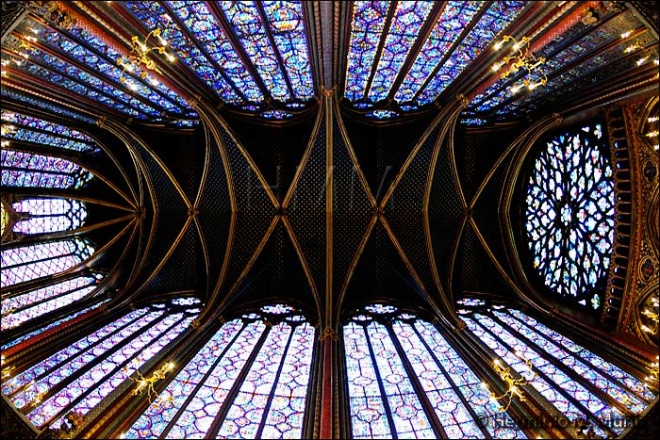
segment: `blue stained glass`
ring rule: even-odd
[[[234,89],[220,73],[213,64],[189,38],[182,30],[172,16],[158,2],[128,2],[121,2],[122,6],[131,12],[141,21],[146,24],[149,30],[161,29],[163,38],[167,40],[176,53],[185,54],[187,56],[179,57],[180,61],[187,65],[199,78],[207,83],[211,90],[215,91],[222,100],[229,103],[239,103],[243,100]]]
[[[96,289],[97,278],[87,276],[83,276],[51,285],[15,296],[2,299],[2,329],[7,330],[16,327],[24,322],[35,318],[49,312],[70,304],[84,297]],[[99,274],[99,279],[102,278]]]
[[[241,59],[233,48],[229,40],[205,2],[197,1],[193,2],[187,1],[169,1],[167,3],[175,14],[181,19],[188,29],[203,46],[209,55],[223,70],[246,98],[251,101],[256,102],[263,101],[262,93]]]
[[[58,189],[79,188],[84,186],[93,178],[93,174],[73,162],[60,158],[3,149],[1,153],[2,177],[2,185],[14,187],[51,188]]]
[[[483,3],[479,1],[449,1],[445,7],[442,14],[437,23],[395,95],[395,99],[399,102],[412,101],[419,90],[454,42],[472,19]]]
[[[443,90],[462,73],[469,63],[473,61],[487,46],[497,38],[506,27],[510,23],[517,17],[528,2],[524,1],[509,1],[507,2],[494,2],[467,36],[462,41],[451,56],[438,71],[434,77],[420,93],[418,99],[420,104],[428,104],[437,98]]]
[[[388,95],[410,50],[417,39],[419,31],[433,8],[434,2],[404,1],[398,1],[395,11],[371,85],[368,95],[370,101],[375,102],[385,99]]]
[[[3,99],[14,100],[31,107],[41,109],[53,114],[57,114],[63,116],[76,120],[91,124],[95,124],[95,119],[64,107],[47,102],[30,95],[26,95],[11,88],[10,84],[4,84],[0,89],[0,93]]]
[[[124,438],[198,438],[214,436],[209,430],[213,424],[217,424],[218,436],[225,438],[254,438],[260,431],[263,438],[298,438],[302,433],[313,349],[316,337],[314,328],[294,309],[283,304],[262,307],[262,313],[250,313],[223,325],[211,339],[180,372],[160,395],[127,431]],[[267,327],[265,320],[279,319],[279,323]],[[224,420],[217,420],[221,413],[226,414]]]
[[[75,27],[67,31],[67,34],[79,41],[87,44],[100,55],[104,57],[112,63],[116,64],[116,60],[121,56],[115,49],[105,43],[93,34],[82,28]],[[157,81],[149,81],[148,86],[166,97],[180,107],[187,115],[195,118],[196,114],[185,100],[178,94],[162,83]],[[161,98],[157,98],[159,102]],[[117,77],[111,76],[115,79]]]
[[[555,407],[558,413],[573,423],[577,420],[586,416],[591,423],[597,435],[604,437],[609,436],[598,423],[597,411],[605,418],[609,414],[608,407],[584,388],[573,382],[553,365],[543,358],[534,354],[511,334],[495,324],[489,317],[482,315],[477,315],[470,317],[463,315],[463,319],[468,329],[476,335],[480,340],[500,357],[500,365],[508,367],[522,375],[528,380],[529,384],[533,387],[549,402]],[[534,367],[543,373],[548,380],[541,375],[532,378],[520,356],[532,361]],[[560,390],[567,391],[573,395],[582,405],[591,405],[590,413],[586,413],[564,395]],[[512,349],[508,348],[496,338],[494,334],[512,344]],[[479,326],[476,322],[482,322],[484,327]],[[519,353],[513,352],[517,349]]]
[[[91,151],[95,151],[94,141],[87,135],[76,130],[71,129],[65,126],[34,117],[6,111],[2,111],[2,121],[15,124],[14,130],[9,132],[6,136],[7,138],[41,144],[83,152]],[[31,128],[37,130],[30,130],[26,128]],[[54,134],[43,133],[45,131]]]
[[[565,66],[575,61],[584,54],[620,38],[620,30],[623,26],[631,29],[630,16],[623,14],[613,20],[609,20],[597,31],[586,34],[580,40],[570,43],[566,48],[555,54],[547,51],[555,46],[543,48],[537,56],[545,56],[547,60],[543,67],[543,71],[550,77],[549,84],[553,83],[552,73]],[[511,97],[511,90],[504,85],[511,83],[512,79],[500,79],[485,91],[474,98],[473,103],[480,112],[490,110]],[[529,95],[538,96],[547,92],[547,87],[534,89]]]
[[[75,411],[84,416],[91,410],[105,397],[113,391],[151,358],[167,347],[172,340],[187,328],[194,317],[189,315],[182,320],[183,314],[179,313],[166,316],[153,326],[130,340],[126,340],[126,344],[117,350],[103,358],[103,362],[95,365],[47,399],[39,406],[28,414],[28,419],[38,426],[48,423],[60,414],[59,419],[52,423],[53,426],[60,426],[64,420],[64,412]],[[83,397],[78,403],[73,404],[78,397]]]
[[[15,223],[12,229],[14,233],[27,234],[40,234],[71,230],[77,229],[83,225],[87,216],[86,204],[80,201],[67,199],[55,198],[28,198],[12,204],[12,209],[17,213],[23,214],[27,218],[22,218]]]
[[[57,327],[61,324],[65,323],[94,309],[111,300],[107,299],[102,301],[101,301],[94,305],[81,310],[58,320],[45,326],[32,331],[13,340],[9,341],[0,348],[3,352],[16,345],[42,333]]]
[[[344,96],[352,101],[365,99],[365,92],[383,30],[390,2],[384,1],[355,1],[353,8],[353,20],[351,29]]]
[[[399,116],[399,113],[389,110],[372,110],[374,111],[367,112],[365,115],[367,118],[380,120],[384,120],[393,119]]]
[[[587,131],[567,132],[546,143],[546,148],[537,156],[527,190],[526,228],[529,248],[535,254],[534,267],[551,290],[562,297],[573,298],[576,303],[587,297],[591,299],[596,282],[607,274],[614,236],[614,214],[615,196],[611,170],[608,159],[600,153],[599,146],[605,142],[587,127]],[[586,307],[600,306],[599,302],[585,303]]]
[[[302,8],[302,1],[264,1],[262,4],[269,28],[281,57],[292,88],[297,99],[305,101],[314,98],[314,87]]]
[[[397,307],[381,304],[374,304],[363,308],[368,315],[359,314],[343,327],[352,431],[353,438],[392,438],[395,431],[400,438],[436,437],[429,418],[435,418],[449,438],[483,438],[486,431],[494,438],[527,438],[506,413],[500,413],[498,405],[490,400],[489,393],[481,388],[479,379],[431,323],[418,319],[412,313],[398,313]],[[427,413],[423,410],[418,396],[420,392],[425,394],[432,407],[432,413]],[[422,389],[414,388],[409,375],[415,375]],[[408,361],[411,371],[404,367],[404,358]],[[509,429],[499,430],[504,422]]]
[[[595,386],[605,391],[617,401],[621,402],[627,409],[636,414],[640,414],[644,410],[645,406],[634,394],[628,392],[593,369],[558,345],[550,344],[548,340],[544,338],[530,328],[525,326],[508,314],[497,311],[493,311],[494,315],[511,328],[516,330],[525,336],[532,342],[557,359],[572,370],[576,372]]]
[[[262,111],[261,116],[266,119],[281,120],[287,119],[293,117],[293,114],[289,112],[280,110],[269,110],[264,112],[263,113]]]
[[[95,100],[108,107],[125,113],[135,117],[145,119],[145,115],[141,113],[132,106],[127,105],[122,101],[117,100],[96,89],[82,83],[88,80],[91,82],[99,82],[86,73],[62,62],[56,58],[41,52],[32,57],[47,65],[51,63],[56,66],[51,66],[54,70],[58,67],[62,68],[64,72],[46,69],[40,64],[34,62],[24,63],[19,68],[29,74],[36,77],[49,82],[55,86],[62,87],[81,96]],[[66,75],[70,74],[78,75],[82,78],[79,82]],[[145,110],[151,110],[151,114],[159,114],[155,109],[145,108]],[[138,101],[128,95],[124,94],[124,98],[130,100]],[[119,94],[124,93],[117,90]],[[3,60],[5,56],[3,52]]]
[[[76,34],[94,42],[97,48],[105,48],[101,56],[97,53],[91,51],[79,43],[52,29],[30,21],[25,25],[37,32],[38,38],[55,50],[60,52],[61,57],[69,57],[89,67],[95,72],[101,73],[112,82],[108,87],[123,88],[120,82],[122,75],[122,68],[116,65],[116,61],[121,55],[117,52],[109,49],[97,38],[87,32],[71,30]],[[171,98],[163,95],[149,86],[162,85],[153,78],[148,84],[129,76],[126,81],[131,90],[143,97],[153,105],[175,114],[180,114],[190,109],[180,97],[177,102],[172,102]]]
[[[218,5],[224,13],[235,34],[255,67],[273,98],[282,101],[293,99],[289,90],[274,50],[267,37],[265,27],[261,20],[259,12],[255,3],[250,1],[242,2],[219,2]]]
[[[1,271],[2,277],[0,283],[3,289],[8,286],[55,274],[78,265],[91,256],[95,249],[87,239],[73,238],[65,240],[55,241],[23,246],[2,250],[1,257],[2,267]]]

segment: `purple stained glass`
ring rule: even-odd
[[[1,153],[2,175],[2,185],[16,187],[50,188],[57,189],[80,188],[87,184],[93,177],[91,173],[73,162],[61,158],[3,149]]]
[[[421,320],[411,313],[399,313],[396,307],[383,304],[374,304],[363,308],[373,319],[365,319],[368,315],[357,314],[343,327],[352,433],[353,438],[375,438],[392,437],[394,432],[407,438],[437,437],[430,420],[435,419],[450,438],[483,438],[486,431],[494,438],[525,438],[524,434],[506,413],[501,414],[497,405],[490,401],[488,393],[480,387],[480,381],[468,366],[431,323]],[[486,418],[506,422],[509,429],[498,431],[495,422],[491,427],[481,426]],[[421,392],[432,405],[432,413],[422,409],[419,396]],[[418,381],[419,387],[412,385],[412,376]]]
[[[88,276],[84,276],[61,282],[13,296],[2,299],[2,329],[7,330],[18,326],[27,321],[38,317],[44,314],[68,305],[83,298],[96,289],[96,284],[103,277],[99,274],[98,278]]]
[[[353,5],[353,18],[349,43],[349,48],[344,96],[352,101],[364,99],[367,85],[375,59],[377,49],[383,33],[390,2],[384,1],[355,1]]]
[[[7,134],[6,138],[72,150],[83,152],[94,151],[94,141],[87,135],[76,130],[71,129],[65,126],[34,117],[6,111],[2,111],[2,121],[12,124],[15,129]]]
[[[434,3],[423,1],[398,1],[390,27],[387,32],[383,49],[374,72],[371,86],[367,94],[367,99],[372,102],[377,102],[386,98],[389,94],[392,86],[412,47],[415,43],[421,28],[432,9]]]
[[[1,272],[2,276],[0,285],[4,288],[16,284],[55,274],[71,268],[83,262],[94,253],[94,247],[88,240],[79,238],[48,242],[11,248],[3,250],[1,254],[2,267]]]
[[[314,327],[307,323],[295,309],[282,303],[263,307],[262,313],[250,313],[224,324],[172,381],[159,397],[138,419],[125,434],[125,438],[164,437],[169,438],[232,437],[255,437],[259,431],[264,438],[289,438],[300,436],[304,425],[305,408],[313,349],[316,336]],[[265,317],[282,320],[277,324],[268,327],[264,322]],[[212,425],[217,425],[218,433],[208,431]],[[226,414],[224,419],[216,420],[221,412]],[[230,396],[236,396],[231,400],[226,400]]]
[[[399,102],[405,102],[412,101],[424,83],[446,54],[448,50],[467,26],[480,8],[485,3],[478,1],[449,1],[446,6],[436,24],[395,95],[395,99]]]
[[[87,215],[87,211],[85,202],[71,199],[55,198],[27,198],[13,204],[12,207],[15,212],[21,214],[25,217],[15,223],[12,230],[16,233],[30,235],[74,230],[84,225]]]
[[[529,248],[534,254],[533,266],[549,289],[561,297],[573,299],[574,303],[596,310],[600,308],[600,294],[593,291],[598,281],[607,274],[614,237],[614,215],[615,197],[612,171],[606,156],[601,153],[605,140],[599,135],[600,130],[585,129],[562,133],[546,143],[546,148],[541,151],[534,163],[527,189],[526,228]]]
[[[41,109],[54,114],[65,116],[74,120],[80,121],[91,124],[95,124],[96,120],[95,119],[64,107],[36,98],[31,95],[27,95],[12,88],[10,84],[4,85],[0,89],[0,93],[3,99],[14,100],[31,107]]]
[[[108,299],[101,301],[94,305],[81,310],[58,320],[52,323],[45,326],[32,331],[17,338],[9,341],[4,344],[0,349],[0,350],[4,351],[18,344],[42,333],[58,326],[94,309],[110,300]]]

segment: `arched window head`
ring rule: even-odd
[[[126,438],[302,438],[306,419],[312,355],[316,338],[314,328],[299,311],[287,305],[279,304],[265,307],[225,323],[183,368],[125,434]]]
[[[372,304],[359,311],[343,327],[343,335],[352,438],[525,438],[507,413],[500,413],[497,404],[489,399],[489,393],[480,386],[481,381],[433,324],[407,312],[402,312],[392,305]],[[483,424],[482,420],[496,417],[502,421],[502,426]]]
[[[529,401],[536,400],[539,405],[551,409],[550,414],[554,420],[564,420],[562,426],[574,437],[603,438],[620,437],[626,429],[633,425],[621,422],[639,417],[655,397],[643,381],[583,347],[570,338],[552,329],[533,317],[518,310],[501,305],[490,305],[480,300],[460,301],[458,311],[470,331],[500,367],[507,368],[526,379],[527,384],[519,385],[522,396]]]
[[[39,429],[49,428],[71,434],[71,430],[81,428],[70,426],[67,415],[74,415],[81,420],[116,389],[134,387],[142,375],[142,371],[149,360],[169,364],[164,357],[171,342],[187,328],[199,313],[199,301],[193,304],[178,303],[173,301],[139,308],[111,322],[103,324],[85,337],[52,354],[44,360],[26,367],[21,365],[19,371],[12,370],[12,376],[2,382],[2,393]]]
[[[56,274],[80,264],[92,255],[95,250],[93,245],[89,240],[77,237],[65,240],[47,242],[2,250],[1,257],[2,266],[0,283],[2,288],[16,284]]]
[[[87,211],[85,202],[70,199],[58,198],[26,198],[12,204],[12,208],[16,213],[20,214],[22,218],[14,224],[12,230],[16,233],[29,235],[34,234],[40,234],[64,231],[71,231],[83,226],[87,216]]]
[[[37,154],[3,149],[1,153],[2,177],[1,184],[4,186],[34,188],[77,189],[86,185],[93,177],[92,173],[72,162],[61,158]]]
[[[594,310],[600,310],[602,301],[602,289],[597,286],[607,276],[614,238],[615,193],[607,147],[600,125],[596,124],[558,135],[548,142],[536,158],[528,181],[525,216],[528,246],[533,255],[533,265],[547,287],[560,297]]]

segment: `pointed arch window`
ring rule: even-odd
[[[533,258],[533,267],[550,291],[558,297],[586,309],[598,311],[602,308],[604,285],[607,276],[614,239],[615,192],[607,145],[600,123],[566,131],[548,141],[534,161],[527,187],[525,216],[528,246]]]
[[[3,381],[2,392],[38,429],[65,427],[66,415],[75,413],[83,418],[114,390],[121,387],[125,389],[134,383],[128,379],[153,358],[162,358],[171,342],[185,330],[199,313],[198,301],[175,300],[167,303],[155,304],[137,309],[106,325],[39,362],[30,366],[7,380]]]
[[[1,153],[2,175],[2,186],[36,188],[59,189],[77,189],[85,186],[94,177],[92,173],[80,166],[68,160],[57,157],[12,150],[3,149]]]
[[[507,413],[499,414],[497,403],[490,401],[488,392],[481,388],[479,379],[433,324],[389,305],[375,304],[366,307],[344,325],[343,332],[352,438],[526,438]],[[484,417],[497,416],[507,423],[502,427],[480,423]]]
[[[12,228],[13,232],[26,235],[41,234],[65,231],[71,231],[83,226],[87,217],[87,210],[85,202],[71,199],[59,198],[47,198],[35,197],[33,198],[26,198],[12,204],[12,208],[17,214],[21,215],[22,218],[16,222]]]
[[[3,131],[2,135],[4,139],[26,142],[57,148],[59,148],[81,152],[88,152],[97,151],[94,142],[88,135],[59,124],[54,123],[35,117],[7,111],[2,111]]]
[[[246,314],[223,325],[173,379],[157,399],[125,433],[125,438],[272,438],[302,438],[307,411],[310,373],[316,333],[314,328],[295,308],[279,304],[260,308],[259,312]]]
[[[73,267],[88,259],[95,251],[94,245],[87,239],[75,237],[70,239],[53,241],[2,250],[1,257],[2,266],[1,273],[1,285],[2,289],[15,284],[25,282],[57,274]]]
[[[571,339],[551,329],[532,317],[518,310],[499,305],[490,306],[480,300],[464,302],[459,312],[468,329],[492,352],[494,359],[522,375],[530,382],[525,388],[531,387],[542,396],[542,405],[551,405],[555,412],[554,417],[569,421],[564,425],[570,434],[577,436],[587,425],[596,437],[619,437],[628,426],[622,420],[638,417],[655,397],[643,381],[583,347]],[[530,361],[534,377],[528,374],[526,362]]]

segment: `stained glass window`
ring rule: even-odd
[[[34,108],[41,109],[50,113],[55,114],[90,124],[96,124],[96,119],[88,116],[88,115],[71,110],[69,108],[57,105],[50,102],[39,99],[31,95],[25,94],[11,88],[11,84],[5,84],[3,81],[3,86],[0,90],[0,95],[3,99],[16,101]]]
[[[83,276],[53,284],[31,291],[17,295],[8,295],[2,298],[2,329],[7,330],[18,326],[25,322],[40,316],[53,310],[59,309],[83,298],[95,290],[98,283],[103,277],[99,274],[94,276]]]
[[[187,55],[180,60],[186,65],[227,103],[239,105],[244,109],[246,103],[259,104],[264,102],[267,93],[280,102],[301,104],[314,98],[314,86],[301,1],[231,2],[217,2],[212,5],[199,1],[169,1],[162,4],[139,2],[121,2],[123,6],[146,24],[150,30],[161,28],[164,36],[178,53]],[[250,69],[231,41],[237,41],[259,78],[253,77]],[[260,87],[258,79],[263,83],[265,90]]]
[[[477,1],[452,1],[441,4],[436,2],[402,1],[394,2],[358,1],[353,3],[353,10],[344,96],[358,108],[381,101],[393,94],[397,104],[405,104],[398,109],[405,112],[417,110],[419,105],[429,104],[438,97],[493,40],[520,14],[527,2],[521,1],[494,2],[490,5]],[[432,13],[434,7],[443,9],[425,41],[418,42],[418,37]],[[411,49],[418,43],[423,44],[419,53],[411,54]],[[396,90],[391,89],[400,76],[402,81]],[[411,67],[406,71],[401,71],[407,61]]]
[[[43,145],[52,147],[84,152],[95,151],[94,141],[87,135],[59,124],[50,122],[34,117],[6,111],[2,111],[3,128],[5,127],[4,123],[10,123],[6,130],[3,130],[3,138]]]
[[[19,187],[64,189],[79,188],[84,186],[93,178],[93,174],[80,166],[68,160],[52,156],[3,149],[1,153],[2,181],[2,186]]]
[[[86,239],[77,237],[69,239],[16,247],[2,250],[1,257],[2,268],[1,273],[1,288],[16,284],[56,274],[80,264],[94,253],[94,246]]]
[[[298,311],[289,306],[277,305],[262,308],[259,313],[251,313],[225,323],[168,385],[158,398],[126,432],[125,438],[278,438],[302,438],[306,411],[312,355],[315,341],[315,330]]]
[[[600,125],[592,125],[573,131],[568,131],[550,140],[535,160],[527,188],[526,226],[528,245],[534,256],[533,264],[549,289],[562,297],[594,310],[600,309],[602,300],[600,292],[596,290],[597,283],[606,277],[614,238],[614,218],[615,200],[614,185],[605,142]]]
[[[99,301],[95,304],[61,318],[51,323],[44,325],[33,330],[16,338],[3,343],[0,349],[3,353],[13,347],[34,337],[56,328],[62,324],[70,322],[74,319],[87,313],[107,302],[111,299],[104,299],[106,300]]]
[[[106,325],[33,365],[24,368],[8,380],[3,381],[2,392],[39,429],[49,426],[56,428],[62,427],[66,414],[76,413],[83,417],[118,387],[133,385],[129,378],[136,379],[140,377],[136,372],[155,356],[162,356],[171,342],[187,328],[200,311],[196,305],[186,306],[170,303],[166,305],[142,307]]]
[[[28,18],[8,40],[10,47],[25,47],[27,41],[30,63],[12,63],[12,67],[20,69],[58,85],[63,85],[87,98],[91,98],[120,111],[142,119],[160,120],[165,113],[175,116],[196,116],[196,114],[180,96],[152,77],[147,80],[136,74],[126,73],[117,64],[116,60],[120,58],[120,53],[86,30],[77,28],[75,24],[69,31],[61,32]],[[88,66],[88,70],[79,69],[73,62]],[[21,50],[11,53],[20,61]],[[6,60],[12,59],[8,52]],[[46,46],[48,50],[42,49],[41,45]]]
[[[479,386],[481,382],[466,363],[432,324],[409,313],[403,313],[393,306],[376,304],[367,307],[348,322],[343,330],[352,436],[358,438],[525,438],[524,434],[506,413],[500,413],[497,404],[489,399],[489,393]],[[481,423],[484,417],[496,417],[503,422],[503,426]]]
[[[531,386],[543,400],[542,405],[550,404],[554,409],[554,420],[564,421],[562,426],[575,436],[587,426],[593,433],[592,437],[619,437],[631,424],[624,423],[626,417],[638,417],[656,397],[641,380],[576,343],[571,339],[551,329],[525,313],[499,305],[490,305],[482,303],[465,304],[458,311],[467,327],[488,350],[492,352],[493,358],[523,376],[529,383],[524,386],[526,394]]]
[[[15,223],[12,229],[14,233],[27,234],[39,234],[63,231],[70,231],[78,228],[84,225],[87,215],[86,203],[72,199],[56,198],[27,198],[12,204],[12,208],[16,213],[21,214],[23,218]]]

